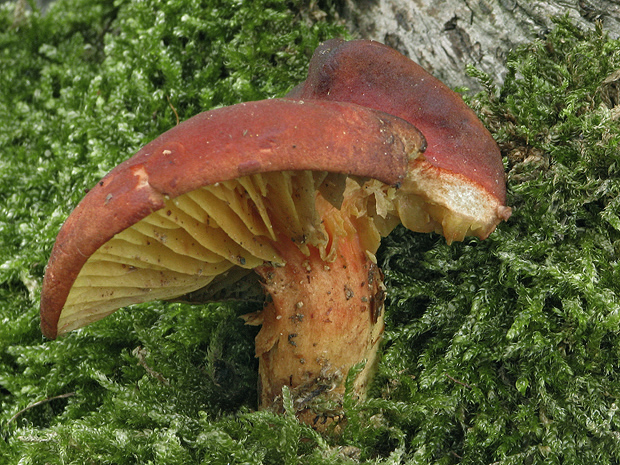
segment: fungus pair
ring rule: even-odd
[[[505,204],[504,171],[498,147],[487,130],[460,97],[412,61],[386,46],[371,41],[344,41],[336,39],[321,44],[311,60],[308,78],[284,98],[244,103],[199,114],[164,133],[104,177],[82,200],[60,230],[45,274],[41,302],[42,331],[50,339],[103,318],[119,308],[156,299],[211,300],[224,289],[240,290],[259,282],[268,297],[262,311],[244,317],[249,324],[262,325],[256,339],[256,355],[259,359],[260,407],[280,409],[283,385],[290,389],[300,419],[313,424],[323,408],[336,409],[342,402],[345,377],[354,365],[366,363],[354,381],[354,394],[363,398],[376,361],[383,327],[384,280],[374,257],[382,238],[400,223],[412,231],[442,233],[449,243],[471,234],[484,240],[511,211]]]

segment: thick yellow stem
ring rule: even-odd
[[[262,327],[256,339],[256,354],[259,359],[260,407],[282,410],[282,386],[289,386],[298,416],[303,420],[321,429],[339,415],[345,389],[344,382],[351,367],[361,362],[367,363],[354,382],[354,395],[363,398],[377,361],[377,351],[383,328],[383,292],[382,273],[356,234],[334,237],[326,220],[326,229],[330,237],[332,249],[328,259],[316,248],[309,245],[309,255],[304,254],[294,242],[285,240],[278,243],[278,251],[286,264],[282,266],[261,265],[257,270],[270,297],[262,313]],[[347,227],[341,230],[355,231]]]

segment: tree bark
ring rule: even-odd
[[[620,0],[554,0],[548,1],[512,0],[344,0],[341,14],[349,28],[356,37],[377,40],[388,45],[414,60],[451,87],[466,87],[476,91],[480,88],[478,82],[465,74],[465,67],[470,64],[495,77],[497,83],[502,83],[506,72],[505,60],[508,52],[516,46],[542,36],[553,27],[552,17],[567,15],[578,25],[584,28],[593,28],[597,21],[601,21],[605,30],[614,38],[620,35]]]

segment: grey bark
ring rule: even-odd
[[[508,52],[516,46],[542,36],[553,27],[552,17],[568,14],[574,23],[584,28],[593,28],[596,21],[600,21],[611,37],[617,38],[620,34],[620,0],[554,0],[550,1],[506,0],[345,0],[341,14],[352,33],[357,37],[377,40],[391,46],[420,64],[451,87],[466,87],[478,91],[479,85],[476,80],[468,77],[465,72],[466,65],[471,64],[495,77],[497,83],[501,83],[506,73],[505,61]]]

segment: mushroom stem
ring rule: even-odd
[[[332,207],[319,194],[316,205],[327,211],[322,216],[328,237],[329,254],[309,245],[305,253],[290,239],[278,242],[279,252],[287,264],[283,266],[264,265],[257,269],[270,299],[262,312],[262,327],[256,339],[256,354],[259,359],[260,407],[282,411],[282,387],[289,386],[298,418],[318,429],[324,429],[341,412],[346,378],[350,369],[361,362],[366,364],[354,381],[353,394],[359,398],[364,398],[377,361],[377,351],[383,330],[383,304],[384,296],[382,274],[345,213]]]

